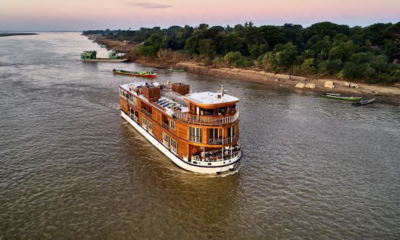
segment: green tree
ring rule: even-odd
[[[297,46],[298,50],[301,52],[305,50],[305,45],[304,41],[303,32],[304,30],[302,26],[297,24],[284,24],[282,28],[285,30],[286,36],[286,40],[293,42],[293,44]]]
[[[186,40],[185,49],[188,55],[191,57],[195,56],[199,54],[198,49],[199,46],[198,41],[198,36],[194,35],[193,35]]]
[[[203,39],[199,41],[199,45],[198,50],[199,54],[205,57],[205,61],[208,63],[211,63],[215,56],[215,50],[213,44],[212,45],[213,40],[210,38],[206,39]]]
[[[307,73],[314,73],[316,71],[315,62],[313,58],[308,58],[310,59],[305,59],[303,63],[301,65],[301,70]]]
[[[323,61],[319,64],[318,69],[319,67],[319,72],[323,74],[332,75],[330,76],[338,75],[341,71],[343,67],[343,63],[341,59],[337,59],[335,60],[329,60]]]
[[[346,25],[340,25],[330,22],[319,22],[321,23],[316,23],[305,29],[304,35],[306,40],[306,41],[311,38],[317,36],[319,36],[317,40],[318,41],[325,37],[325,36],[329,36],[331,38],[341,33],[348,35],[350,30],[348,26]]]
[[[343,46],[340,45],[340,46],[333,47],[329,52],[329,60],[335,60],[337,59],[344,60],[346,56],[346,52]]]
[[[367,35],[369,40],[371,41],[373,46],[378,45],[376,46],[380,46],[384,45],[385,41],[385,37],[387,33],[387,31],[392,24],[390,23],[376,23],[365,28],[366,35]]]
[[[232,66],[237,67],[246,67],[251,66],[251,62],[244,57],[242,56],[240,52],[230,52],[224,56],[223,61],[227,63]]]
[[[289,67],[294,63],[296,62],[296,57],[298,52],[295,45],[291,42],[288,43],[284,45],[277,46],[275,50],[276,51],[279,49],[281,49],[278,54],[277,57],[277,62],[280,67],[284,67],[288,68]]]
[[[281,27],[275,26],[269,26],[265,25],[259,27],[259,31],[260,37],[262,37],[263,38],[265,43],[269,43],[267,44],[272,48],[279,44],[284,44],[288,42],[286,38],[286,34],[285,30]]]

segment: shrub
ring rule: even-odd
[[[252,65],[251,61],[246,58],[242,56],[240,52],[230,52],[223,57],[224,61],[230,65],[236,67],[248,67]]]

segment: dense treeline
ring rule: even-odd
[[[208,64],[221,65],[237,67],[249,67],[254,66],[262,68],[268,71],[278,71],[294,74],[327,76],[340,78],[365,80],[369,83],[386,83],[390,84],[400,82],[400,64],[395,64],[400,58],[400,22],[396,24],[388,23],[379,23],[366,27],[351,27],[328,22],[320,22],[303,29],[302,25],[288,24],[281,26],[264,25],[257,27],[250,22],[243,25],[239,24],[233,27],[210,26],[202,24],[195,28],[188,26],[172,26],[167,29],[155,28],[141,28],[137,31],[123,30],[109,37],[119,40],[128,40],[141,44],[136,53],[137,55],[149,57],[160,57],[160,52],[167,51],[180,52],[191,58],[199,59]]]
[[[108,29],[104,30],[88,30],[81,32],[85,35],[97,35],[108,36],[112,36],[119,33],[122,30],[113,30]]]

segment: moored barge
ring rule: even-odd
[[[223,86],[220,93],[208,92],[190,93],[190,86],[182,83],[154,83],[137,82],[121,85],[119,88],[121,116],[157,148],[177,165],[188,171],[207,174],[220,174],[226,172],[235,172],[239,170],[243,154],[239,142],[239,110],[237,105],[239,99],[224,93]]]
[[[126,62],[130,61],[128,59],[119,57],[115,50],[111,49],[109,52],[109,58],[98,58],[97,55],[97,51],[85,51],[80,54],[82,61],[87,62],[113,62],[115,63]]]

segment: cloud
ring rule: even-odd
[[[146,8],[151,9],[157,9],[170,8],[173,6],[168,5],[153,3],[142,2],[139,2],[135,3],[126,3],[131,6]]]

